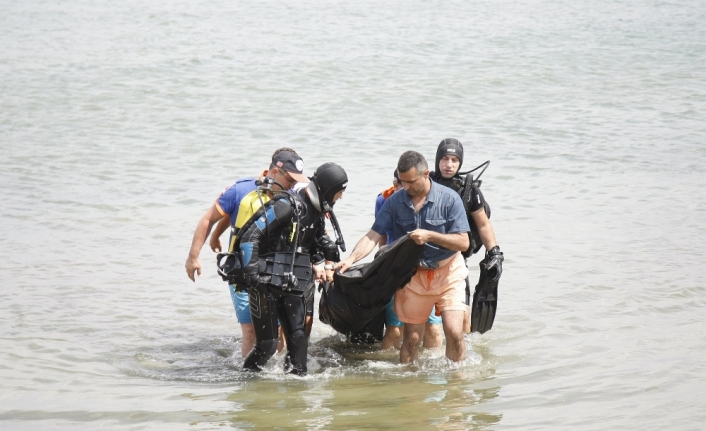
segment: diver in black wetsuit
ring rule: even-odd
[[[317,265],[324,261],[335,262],[340,260],[338,246],[345,252],[345,247],[331,206],[341,197],[348,183],[346,172],[336,163],[326,163],[317,169],[307,187],[295,192],[275,192],[273,199],[260,208],[242,229],[238,239],[240,254],[242,258],[242,272],[248,286],[251,314],[256,337],[255,346],[246,357],[243,366],[245,370],[260,371],[276,350],[278,333],[278,319],[282,326],[288,350],[285,362],[285,371],[301,375],[306,374],[308,341],[305,331],[305,319],[306,309],[304,291],[312,276],[311,265]],[[331,240],[325,233],[325,215],[329,216],[336,231],[337,241]]]
[[[485,332],[492,327],[497,299],[497,282],[502,272],[503,254],[497,244],[494,230],[489,219],[491,213],[490,208],[480,189],[481,181],[478,179],[485,169],[474,179],[472,172],[482,167],[487,167],[489,161],[472,170],[467,172],[462,176],[459,169],[463,163],[464,150],[461,142],[453,138],[445,138],[437,147],[435,166],[435,171],[430,174],[431,179],[458,192],[462,198],[470,226],[469,238],[470,242],[469,248],[461,254],[466,258],[479,251],[480,247],[484,246],[486,250],[485,258],[481,266],[481,271],[492,274],[487,280],[495,283],[495,294],[491,296],[490,301],[495,303],[490,311],[491,315],[483,319],[482,327],[471,328],[469,312],[464,320],[464,332]],[[466,283],[466,301],[468,306],[472,305],[470,299],[470,285],[467,278]],[[477,286],[474,298],[477,304],[479,293],[482,297],[483,292],[479,292],[479,286]]]

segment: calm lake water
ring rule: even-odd
[[[550,430],[701,430],[706,422],[706,275],[706,25],[706,3],[650,1],[289,1],[0,1],[0,283],[0,429],[85,430],[331,429]],[[482,179],[498,240],[505,255],[498,315],[490,333],[467,335],[467,360],[451,365],[439,351],[424,351],[418,364],[401,366],[396,352],[347,345],[335,331],[317,321],[311,339],[308,377],[284,376],[281,354],[257,377],[240,372],[240,332],[225,283],[216,275],[214,254],[206,246],[201,255],[206,271],[192,284],[183,268],[197,220],[227,184],[265,169],[275,148],[291,145],[304,157],[309,174],[321,163],[335,161],[347,169],[351,185],[336,209],[349,249],[372,226],[375,195],[389,186],[398,156],[411,148],[433,160],[436,144],[447,136],[461,139],[466,149],[464,169],[492,160]],[[473,283],[480,257],[470,259]]]

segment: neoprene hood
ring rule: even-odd
[[[447,138],[442,140],[437,149],[436,155],[435,166],[435,171],[440,172],[439,164],[442,158],[446,155],[454,155],[458,157],[460,162],[459,167],[459,171],[463,163],[464,151],[461,142],[454,138]]]
[[[348,178],[344,169],[335,163],[329,162],[318,167],[310,179],[311,181],[307,187],[307,191],[312,199],[312,201],[319,211],[321,211],[326,201],[330,207],[334,204],[333,199],[337,193],[346,189],[348,182]]]

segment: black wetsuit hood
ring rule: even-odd
[[[452,138],[446,138],[440,142],[437,148],[435,162],[435,170],[431,174],[432,180],[437,183],[453,189],[458,192],[460,191],[464,184],[464,180],[459,174],[462,164],[463,166],[464,153],[463,146],[459,140]],[[450,178],[445,178],[441,175],[440,164],[441,159],[447,155],[453,155],[459,158],[459,167],[455,175]]]
[[[348,178],[344,168],[334,163],[330,162],[319,166],[310,179],[310,183],[306,186],[307,194],[319,212],[327,212],[334,204],[334,196],[341,191],[345,190],[348,184]]]
[[[454,138],[446,138],[440,142],[437,148],[435,163],[435,168],[436,172],[440,172],[439,165],[442,158],[447,155],[453,155],[459,158],[460,163],[459,166],[459,171],[463,164],[464,156],[464,151],[463,146],[460,141]]]

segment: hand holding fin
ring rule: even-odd
[[[504,256],[497,245],[488,251],[486,253],[484,261],[491,281],[497,281],[501,277],[502,271],[502,264],[504,260]]]

